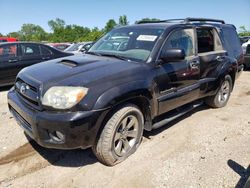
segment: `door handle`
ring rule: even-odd
[[[50,57],[42,57],[42,60],[46,60],[50,59]]]
[[[12,59],[8,60],[9,63],[13,63],[19,61],[17,59],[13,59],[11,60]]]
[[[197,60],[193,61],[192,60],[189,64],[190,68],[193,69],[198,69],[199,67],[200,62]]]
[[[216,59],[218,61],[223,61],[225,58],[225,56],[217,56]]]

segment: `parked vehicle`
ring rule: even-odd
[[[246,49],[249,44],[250,44],[250,40],[248,40],[248,41],[242,44],[243,54],[247,53],[246,52]]]
[[[19,41],[15,38],[11,37],[0,37],[0,43],[3,42],[14,42]]]
[[[79,56],[72,56],[53,60],[26,68],[18,74],[15,85],[8,93],[8,100],[9,108],[16,120],[28,135],[43,147],[67,149],[91,147],[99,160],[104,164],[112,166],[124,160],[137,150],[140,144],[144,130],[150,131],[160,127],[200,105],[204,101],[210,106],[216,108],[224,107],[228,101],[237,76],[244,59],[240,42],[235,27],[220,20],[188,18],[180,21],[167,20],[148,23],[142,22],[136,25],[120,27],[111,31],[93,45],[86,54]],[[118,48],[113,41],[118,40],[118,36],[127,42]]]
[[[57,49],[63,51],[71,45],[67,43],[52,43],[48,44],[48,45]]]
[[[68,52],[76,54],[81,54],[86,52],[93,44],[93,42],[80,42],[82,43],[77,43],[73,44],[64,50],[66,52]]]
[[[19,71],[23,68],[37,63],[51,59],[68,56],[74,54],[59,51],[53,48],[43,44],[38,43],[24,42],[13,42],[9,43],[1,43],[0,46],[0,86],[10,85],[14,84],[15,79]]]
[[[249,41],[250,40],[250,36],[246,36],[242,37],[239,37],[240,39],[241,44],[243,44]]]
[[[248,46],[246,48],[245,59],[244,64],[244,68],[245,70],[249,70],[250,68],[250,44],[248,44]]]

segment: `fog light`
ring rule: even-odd
[[[54,141],[59,142],[65,142],[65,135],[59,131],[54,131],[56,132],[49,132],[49,135]]]

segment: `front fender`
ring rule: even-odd
[[[122,84],[123,85],[118,85],[105,91],[102,95],[100,95],[95,104],[93,108],[93,110],[103,109],[105,108],[109,108],[122,102],[133,98],[142,96],[147,98],[150,102],[151,103],[153,99],[153,95],[151,87],[149,83],[148,84],[146,80],[138,80],[140,81],[135,81]]]

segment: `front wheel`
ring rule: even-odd
[[[206,101],[205,99],[206,104],[214,108],[219,108],[224,107],[227,103],[230,97],[232,89],[232,80],[231,76],[227,75],[226,75],[222,82],[222,83],[216,95],[206,98]]]
[[[100,136],[96,144],[92,149],[98,159],[105,165],[112,166],[123,161],[128,157],[135,152],[141,142],[143,130],[144,120],[143,115],[137,106],[132,104],[128,104],[119,108],[119,109],[115,111],[104,127]]]

